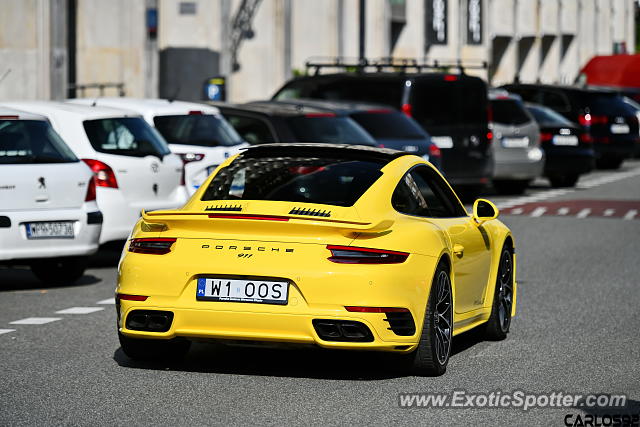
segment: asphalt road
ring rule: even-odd
[[[557,214],[558,203],[538,216],[526,208],[528,203],[581,202],[581,210],[593,200],[609,202],[618,209],[620,200],[640,203],[640,161],[626,163],[620,171],[594,173],[583,179],[577,190],[554,192],[542,180],[522,198],[494,197],[504,211],[523,206],[522,213],[500,217],[514,231],[518,256],[518,312],[506,341],[485,343],[473,332],[454,338],[454,352],[445,375],[437,378],[408,377],[393,367],[393,359],[385,355],[308,349],[270,349],[197,343],[182,363],[132,363],[120,350],[115,330],[114,305],[105,303],[114,293],[117,254],[103,252],[77,286],[43,288],[28,270],[0,270],[0,425],[90,425],[319,424],[355,424],[476,425],[482,424],[563,425],[567,413],[582,416],[640,412],[640,265],[638,261],[640,218],[598,214]],[[399,408],[399,392],[450,392],[461,389],[473,393],[521,390],[527,393],[597,393],[626,394],[629,400],[626,408],[536,408],[528,410],[485,408],[450,409]],[[12,324],[28,318],[50,318],[47,324]],[[74,307],[94,308],[85,310],[56,313]]]

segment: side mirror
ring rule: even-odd
[[[496,219],[498,217],[499,211],[497,207],[493,203],[488,200],[484,199],[477,199],[473,205],[473,218],[478,225],[490,220]]]

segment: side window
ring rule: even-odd
[[[556,111],[561,112],[566,112],[570,111],[570,105],[568,100],[564,94],[560,92],[550,91],[543,91],[542,94],[542,104]]]
[[[275,139],[267,123],[260,119],[252,117],[230,113],[225,113],[224,116],[235,129],[242,137],[245,140],[252,145],[275,142]]]
[[[466,216],[466,213],[451,191],[443,183],[439,182],[439,177],[431,170],[427,167],[417,167],[405,175],[394,191],[392,198],[392,205],[397,211],[405,214],[435,218],[446,218]]]

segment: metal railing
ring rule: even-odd
[[[458,69],[460,73],[464,73],[466,69],[487,69],[487,61],[479,61],[475,63],[469,61],[453,60],[435,60],[431,62],[421,62],[412,58],[392,58],[392,57],[373,59],[363,59],[339,57],[318,57],[311,58],[304,63],[307,70],[308,75],[311,70],[315,76],[324,68],[342,69],[360,72],[364,72],[369,70],[379,72],[417,72],[439,70]]]

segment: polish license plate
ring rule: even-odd
[[[55,222],[34,222],[25,224],[26,232],[27,239],[65,238],[74,238],[74,221],[57,221]]]
[[[630,128],[628,124],[612,124],[610,129],[612,134],[627,134],[630,132]]]
[[[577,146],[578,144],[578,137],[575,135],[555,135],[552,141],[554,145],[563,146]]]
[[[503,138],[502,141],[502,146],[506,148],[523,148],[528,146],[529,144],[529,138],[527,137],[520,137],[516,138]]]
[[[453,148],[453,141],[452,137],[448,136],[433,136],[432,135],[431,140],[438,148],[442,149],[446,149]]]
[[[197,300],[204,300],[230,302],[240,302],[270,304],[286,305],[288,301],[288,282],[284,281],[269,281],[258,279],[253,280],[237,279],[213,278],[198,278],[197,284],[196,297]]]

